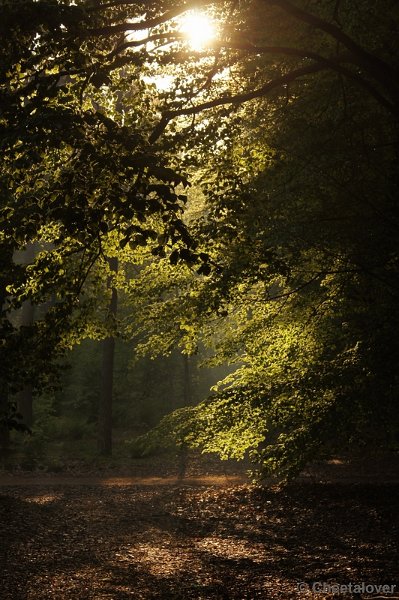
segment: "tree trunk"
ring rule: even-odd
[[[192,401],[191,392],[191,380],[190,363],[189,356],[186,354],[183,355],[184,367],[184,385],[183,392],[184,406],[190,406]]]
[[[8,401],[8,396],[7,391],[5,386],[2,386],[2,389],[0,391],[0,457],[1,459],[6,457],[8,453],[10,440],[10,435],[9,428],[7,424],[7,418],[9,406]]]
[[[22,421],[26,426],[30,428],[33,422],[33,402],[32,385],[28,383],[18,395],[18,410],[21,414],[23,418]],[[29,327],[33,324],[34,320],[35,307],[30,301],[26,301],[22,306],[21,315],[21,326]]]
[[[190,406],[192,401],[191,394],[191,383],[190,362],[188,354],[183,354],[183,396],[184,406]],[[178,478],[182,480],[185,476],[187,468],[188,453],[188,449],[186,444],[183,441],[180,447],[179,457]]]
[[[23,418],[22,422],[29,428],[32,426],[33,420],[33,404],[32,385],[28,383],[19,394],[17,399],[18,409]],[[23,303],[20,315],[20,321],[19,325],[22,327],[29,327],[33,325],[35,313],[35,306],[28,300]],[[38,251],[38,244],[34,242],[28,244],[23,254],[22,261],[24,265],[32,264]]]
[[[33,392],[31,384],[25,386],[23,390],[18,394],[18,411],[22,418],[22,423],[30,429],[33,423]]]
[[[8,375],[6,351],[3,346],[0,350],[0,458],[6,457],[9,449],[10,435],[7,420],[9,413],[9,386]],[[8,294],[6,288],[8,282],[7,275],[13,262],[13,250],[6,246],[0,248],[0,327],[7,329],[6,325],[8,318],[6,311],[6,299]]]
[[[107,456],[112,456],[112,410],[113,388],[114,355],[115,353],[115,336],[110,336],[102,341],[102,369],[98,427],[98,449],[101,454]],[[116,288],[112,286],[111,293],[111,298],[109,308],[109,315],[112,321],[116,319],[118,298]],[[109,267],[113,273],[117,273],[118,269],[118,258],[109,258]],[[111,277],[108,284],[111,285]]]

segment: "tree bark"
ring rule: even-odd
[[[6,352],[4,348],[0,348],[0,363],[3,369],[0,368],[0,458],[6,457],[9,449],[10,436],[8,423],[7,421],[9,413],[9,382],[7,376],[7,356],[2,353]],[[7,293],[6,288],[8,281],[7,276],[13,262],[13,249],[4,245],[0,250],[0,327],[7,329],[6,324],[8,320],[6,305]]]
[[[184,406],[190,406],[192,401],[191,392],[191,381],[190,362],[188,354],[183,354],[183,396]],[[179,457],[179,465],[178,478],[182,480],[185,476],[187,468],[188,450],[187,446],[183,441],[180,448]]]
[[[102,363],[101,384],[98,427],[98,449],[101,454],[105,456],[112,456],[112,411],[113,389],[114,356],[115,354],[115,337],[111,335],[102,341]],[[116,287],[111,287],[111,298],[109,306],[109,315],[111,320],[115,321],[117,313],[117,308],[118,300]],[[117,273],[118,269],[118,259],[115,257],[109,259],[109,266],[112,273]],[[111,277],[108,284],[111,285]]]
[[[10,440],[10,435],[9,428],[7,424],[7,418],[9,406],[7,390],[2,386],[3,389],[0,390],[0,458],[6,457],[8,453]]]
[[[18,395],[18,411],[23,417],[22,421],[26,426],[30,428],[33,422],[33,402],[32,385],[28,383]],[[29,327],[33,324],[34,320],[35,307],[30,301],[26,301],[22,307],[21,312],[21,326]]]
[[[192,398],[191,397],[191,380],[190,363],[189,356],[186,354],[183,355],[184,367],[184,385],[183,392],[184,406],[188,406],[191,405]]]
[[[18,395],[17,403],[19,412],[23,417],[22,421],[26,426],[30,428],[33,422],[33,402],[32,385],[28,383]],[[23,327],[29,327],[33,325],[35,314],[35,306],[28,300],[23,303],[21,311],[20,326]],[[23,263],[26,265],[33,263],[38,249],[38,244],[34,242],[27,245],[26,249],[23,255]]]

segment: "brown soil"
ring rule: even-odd
[[[136,486],[146,487],[149,486],[187,486],[191,487],[200,486],[211,486],[222,487],[231,486],[239,484],[248,483],[248,478],[244,475],[233,475],[229,476],[221,475],[206,475],[193,477],[181,478],[177,476],[157,477],[150,476],[146,477],[129,477],[91,476],[89,477],[84,475],[71,477],[66,475],[47,474],[46,476],[34,474],[15,475],[3,474],[0,478],[0,487],[17,486],[33,486],[37,487],[56,486],[109,486],[113,487]]]
[[[195,474],[179,480],[175,474],[163,478],[154,474],[134,478],[87,475],[76,478],[63,475],[8,475],[0,478],[0,536],[1,600],[137,599],[232,600],[311,598],[378,598],[381,594],[356,594],[311,593],[312,582],[360,585],[397,584],[395,595],[383,594],[388,598],[399,598],[398,534],[399,530],[399,484],[388,467],[387,473],[371,472],[365,477],[354,460],[353,476],[361,474],[360,481],[351,481],[342,474],[350,471],[348,463],[342,460],[328,465],[318,465],[285,490],[272,488],[261,490],[243,482],[242,474]]]

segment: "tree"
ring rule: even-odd
[[[40,326],[40,335],[52,328],[45,345],[55,351],[63,335],[77,326],[73,320],[87,275],[101,255],[103,242],[116,231],[120,244],[152,244],[154,255],[195,266],[197,276],[184,306],[194,333],[211,316],[227,312],[229,331],[220,355],[244,362],[225,390],[200,408],[187,411],[191,441],[229,454],[256,447],[272,429],[268,465],[286,471],[301,464],[330,437],[334,420],[340,419],[350,429],[352,422],[373,422],[377,414],[377,382],[384,382],[383,406],[395,413],[397,348],[389,330],[396,325],[397,264],[396,221],[398,93],[397,62],[398,13],[393,0],[358,8],[348,1],[311,3],[268,0],[241,2],[133,3],[116,1],[109,3],[3,3],[3,110],[1,121],[4,158],[2,170],[5,234],[1,239],[4,261],[1,301],[15,305],[28,297],[36,302],[57,289],[58,303]],[[219,36],[212,47],[200,52],[189,50],[179,27],[179,16],[199,6],[220,20]],[[203,171],[202,184],[207,200],[207,215],[197,225],[198,242],[194,243],[181,216],[186,197],[175,188],[188,184],[180,169]],[[12,263],[13,251],[47,235],[55,246],[43,254],[29,274]],[[5,338],[4,398],[12,389],[18,335],[3,318]],[[168,90],[155,93],[154,78],[167,72],[173,80]],[[232,440],[240,438],[244,445],[235,452]],[[356,402],[359,388],[365,401]],[[37,373],[46,372],[37,361]]]
[[[113,389],[114,362],[115,348],[115,337],[111,334],[102,341],[102,367],[101,376],[102,380],[100,397],[99,416],[98,446],[101,453],[109,456],[112,452],[112,411]],[[111,288],[111,297],[109,305],[109,316],[114,322],[117,315],[118,294],[114,284],[109,280]],[[108,260],[111,274],[116,274],[118,270],[118,261],[117,257],[113,257]]]
[[[18,409],[23,419],[25,425],[30,428],[33,422],[33,401],[32,386],[28,384],[21,391],[18,398]],[[21,313],[20,326],[25,327],[33,327],[35,307],[28,299],[21,307]],[[34,261],[36,250],[37,250],[34,244],[32,244],[25,250],[24,261],[27,265]]]
[[[289,77],[277,77],[245,93],[215,98],[189,107],[165,112],[162,126],[178,115],[197,115],[198,137],[193,154],[185,144],[186,160],[205,170],[202,181],[208,201],[208,214],[199,227],[208,252],[221,269],[213,273],[196,314],[212,309],[229,313],[218,329],[227,331],[219,351],[220,360],[239,361],[240,367],[219,388],[217,394],[195,409],[180,411],[164,420],[154,435],[164,440],[170,432],[205,450],[216,451],[223,455],[240,457],[251,448],[268,472],[292,475],[319,452],[339,449],[352,441],[379,444],[398,431],[396,368],[399,350],[393,332],[397,325],[397,207],[394,200],[397,188],[397,123],[395,83],[391,86],[387,72],[393,72],[397,48],[386,39],[388,28],[385,14],[366,13],[358,21],[355,14],[340,2],[345,20],[339,29],[286,3],[275,3],[303,22],[324,33],[314,44],[328,49],[329,39],[339,40],[351,52],[349,73],[319,59],[306,74],[313,75],[300,83],[297,69],[289,71]],[[270,72],[259,47],[252,52],[262,56],[243,64],[240,83],[247,84],[253,71],[258,81]],[[183,322],[193,303],[198,283],[193,281],[186,296],[178,301],[179,319]],[[299,41],[298,47],[312,38],[286,23]],[[220,105],[234,105],[233,112],[214,111]],[[277,54],[281,44],[265,49],[265,55]],[[243,102],[253,100],[250,111],[236,107]],[[292,86],[283,94],[274,92],[289,82]],[[352,70],[355,63],[362,73],[362,82]],[[365,26],[372,14],[376,27]],[[367,58],[356,41],[362,38]],[[346,35],[344,28],[353,35],[353,45]],[[201,129],[200,115],[208,110]],[[316,60],[308,46],[307,57]],[[209,154],[209,145],[220,150]],[[282,54],[299,57],[286,49]],[[217,117],[219,128],[217,136],[214,131]],[[390,64],[383,68],[381,56]],[[380,74],[372,66],[381,65]]]
[[[2,404],[26,384],[38,389],[47,384],[59,356],[68,345],[64,339],[75,331],[84,305],[83,289],[89,273],[102,254],[105,241],[115,231],[120,245],[151,243],[155,251],[171,241],[177,246],[187,247],[190,243],[180,219],[185,197],[174,188],[187,185],[186,178],[167,166],[166,162],[146,140],[146,128],[151,127],[151,114],[142,91],[140,72],[143,58],[138,55],[127,61],[108,57],[115,45],[115,36],[104,39],[93,31],[104,23],[103,17],[84,4],[80,6],[45,2],[2,2],[2,41],[1,78],[2,112],[0,119],[0,130],[3,158],[1,170],[1,235],[2,277],[0,302],[2,307]],[[11,325],[7,316],[24,302],[42,303],[52,296],[57,300],[44,319],[28,332]],[[13,254],[34,242],[47,244],[34,263],[26,267],[14,263]],[[131,106],[128,116],[117,105],[122,86],[130,92]],[[157,242],[158,232],[148,224],[157,220],[162,233],[162,244]],[[29,382],[20,372],[24,362],[30,365]],[[113,23],[115,10],[107,18]]]

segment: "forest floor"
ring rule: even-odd
[[[272,487],[261,489],[252,486],[237,465],[189,459],[185,473],[173,471],[171,464],[154,459],[142,464],[140,472],[61,474],[0,473],[0,600],[138,599],[233,600],[311,598],[399,598],[399,458],[397,454],[387,459],[376,458],[370,461],[339,459],[314,466],[286,489]],[[395,593],[377,591],[381,584],[396,585]],[[337,583],[353,587],[346,590],[327,586]],[[363,584],[358,596],[353,586]]]

